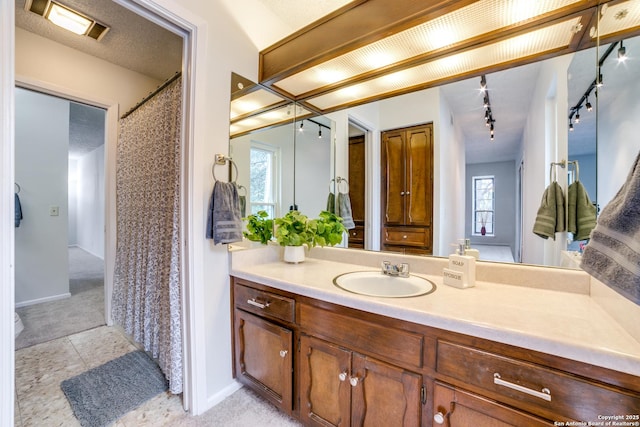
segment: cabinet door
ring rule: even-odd
[[[352,388],[352,426],[377,427],[399,426],[406,427],[420,427],[421,415],[421,393],[422,379],[420,375],[370,358],[359,354],[354,353],[352,359],[352,374],[350,379]]]
[[[405,222],[404,207],[405,203],[405,161],[404,150],[405,130],[383,132],[382,155],[382,189],[383,223],[391,225],[403,225]]]
[[[292,359],[291,355],[292,341],[292,331],[258,317],[235,309],[235,326],[236,370],[239,381],[249,386],[288,414],[292,412]]]
[[[406,225],[431,226],[432,210],[432,160],[433,156],[432,139],[432,126],[424,126],[407,130],[405,147],[406,159],[405,195]]]
[[[350,426],[350,407],[351,403],[349,379],[351,353],[336,346],[303,334],[300,341],[300,415],[302,422],[306,425],[329,426]]]
[[[460,390],[444,384],[436,383],[434,389],[434,398],[433,411],[434,417],[433,426],[475,427],[479,426],[488,427],[533,427],[554,426],[552,422],[546,421],[501,405],[493,401]]]

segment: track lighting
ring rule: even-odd
[[[571,133],[574,129],[573,124],[571,121],[571,120],[569,120],[569,130]]]
[[[321,127],[319,124],[318,137],[320,139],[322,139],[322,132]]]
[[[304,131],[303,127],[304,123],[304,121],[301,121],[300,123],[299,132],[303,132]]]
[[[591,103],[588,101],[588,97],[586,103],[586,108],[588,112],[591,112],[593,108]]]
[[[576,109],[575,122],[577,125],[580,121],[580,118],[579,109],[580,108]]]
[[[617,53],[619,63],[620,62],[624,62],[627,58],[626,53],[626,49],[623,45],[623,40],[620,41],[620,46]]]
[[[486,79],[485,75],[482,75],[480,84],[482,85],[480,90],[484,93],[483,102],[483,107],[485,110],[484,118],[485,120],[485,126],[489,128],[490,134],[490,140],[493,141],[494,139],[494,122],[495,122],[491,108],[489,96]]]

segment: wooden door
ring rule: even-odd
[[[488,427],[534,427],[553,426],[553,423],[513,409],[503,406],[496,402],[437,382],[434,388],[434,398],[433,411],[434,417],[433,426],[475,427],[479,426]]]
[[[349,176],[348,180],[349,186],[349,192],[352,210],[352,215],[356,228],[349,231],[349,236],[348,247],[365,248],[364,238],[365,212],[365,176],[366,170],[365,166],[366,162],[365,155],[365,139],[364,135],[349,137]]]
[[[349,375],[351,368],[351,353],[336,346],[315,338],[303,335],[300,342],[300,418],[305,425],[324,426],[342,426],[346,427],[350,425],[350,409],[351,403],[349,379]]]
[[[418,427],[421,423],[421,411],[422,407],[421,396],[422,379],[421,375],[354,353],[352,357],[352,378],[356,378],[358,382],[352,382],[352,426],[375,427],[386,427],[390,426],[407,427]]]
[[[428,125],[407,129],[405,149],[406,157],[405,198],[406,214],[406,225],[430,226],[432,217],[432,189],[433,161],[432,126]]]
[[[383,215],[382,220],[387,225],[404,225],[405,221],[405,168],[405,159],[404,152],[405,134],[404,130],[383,132],[382,137],[382,197]]]
[[[246,384],[272,402],[286,413],[291,414],[292,410],[292,337],[292,331],[258,317],[236,309],[235,318],[236,373],[240,382]]]

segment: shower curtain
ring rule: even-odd
[[[116,190],[117,236],[112,313],[114,321],[121,326],[155,358],[168,380],[170,391],[175,394],[181,393],[183,382],[182,345],[180,218],[180,156],[182,79],[178,78],[126,117],[120,120],[120,132],[117,151]]]

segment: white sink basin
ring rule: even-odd
[[[337,286],[347,291],[368,296],[397,298],[404,297],[413,297],[433,293],[436,289],[436,285],[432,282],[424,278],[416,276],[402,277],[385,275],[378,271],[360,271],[341,274],[333,279],[333,283]]]

